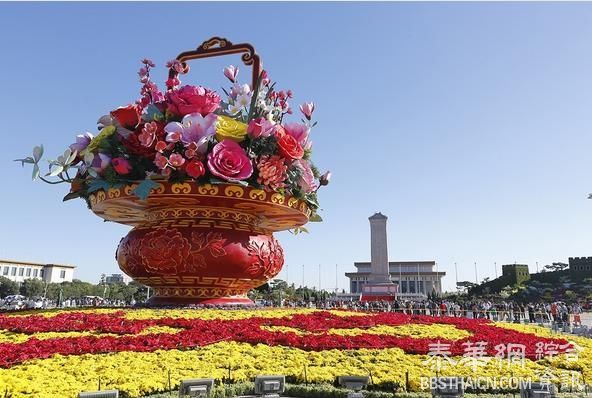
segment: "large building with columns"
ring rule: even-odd
[[[62,264],[48,264],[28,262],[8,260],[4,260],[0,259],[0,276],[10,279],[12,281],[20,283],[27,279],[38,279],[50,283],[72,282],[75,266]]]
[[[354,262],[357,272],[349,272],[344,275],[350,279],[350,294],[361,294],[362,301],[371,295],[377,296],[377,292],[385,292],[389,294],[380,298],[389,299],[395,296],[400,298],[417,299],[425,299],[429,295],[435,293],[440,294],[442,290],[441,280],[446,272],[438,272],[435,261],[415,261],[393,262],[388,260],[387,230],[386,226],[388,217],[380,213],[376,213],[369,218],[371,230],[371,262]]]
[[[433,292],[440,294],[442,291],[442,277],[446,275],[446,272],[436,271],[436,265],[435,261],[389,261],[389,272],[391,281],[398,285],[398,296],[402,298],[425,298],[429,294]],[[363,286],[368,283],[371,272],[371,262],[355,262],[354,267],[358,270],[355,272],[349,272],[345,274],[349,279],[350,293],[355,294],[362,293]]]

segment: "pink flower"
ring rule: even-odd
[[[132,169],[132,167],[128,160],[125,160],[127,159],[121,157],[117,157],[112,159],[111,163],[113,167],[117,174],[124,175],[129,174]]]
[[[167,143],[164,141],[158,141],[155,146],[155,150],[160,153],[167,149]]]
[[[170,155],[169,159],[169,163],[174,167],[178,167],[182,166],[185,162],[185,160],[182,155],[177,153],[174,153]]]
[[[310,128],[304,124],[298,123],[291,123],[283,126],[287,134],[291,136],[296,139],[296,140],[301,146],[305,146],[309,136]]]
[[[149,67],[155,67],[155,64],[149,59],[146,58],[142,60],[141,63]]]
[[[268,86],[270,83],[271,82],[268,75],[267,71],[263,70],[261,73],[261,84],[264,86]]]
[[[249,137],[253,139],[261,137],[267,137],[271,135],[275,130],[275,125],[267,119],[263,118],[257,118],[259,119],[254,119],[249,122],[247,130]]]
[[[179,79],[175,77],[176,78],[170,78],[166,80],[165,84],[167,88],[172,89],[180,85],[180,81]]]
[[[300,110],[306,118],[307,120],[311,120],[313,112],[314,112],[315,106],[313,102],[309,102],[311,103],[304,103],[300,105]]]
[[[183,116],[194,113],[199,113],[204,116],[217,110],[219,106],[220,99],[219,95],[215,92],[200,86],[194,86],[186,85],[178,89],[167,92],[168,110],[172,113],[178,116]]]
[[[301,173],[300,179],[299,179],[298,183],[304,192],[307,193],[313,192],[317,187],[313,172],[312,171],[309,164],[306,160],[296,160],[294,163],[295,167],[299,169]]]
[[[138,72],[138,74],[140,77],[141,78],[145,78],[148,74],[148,68],[146,67],[141,67]],[[140,81],[143,83],[145,83],[145,81]]]
[[[192,113],[184,117],[181,123],[182,127],[182,141],[187,144],[190,143],[199,143],[204,137],[208,137],[214,135],[216,130],[215,124],[217,120],[217,115],[211,113],[203,117],[200,113]]]
[[[231,65],[223,69],[223,71],[225,76],[233,83],[235,82],[239,71],[239,68],[233,65]]]
[[[253,169],[253,164],[239,144],[229,139],[225,139],[217,144],[208,155],[208,159],[207,164],[208,168],[213,175],[220,178],[231,182],[235,182],[247,179],[252,175]]]
[[[166,168],[169,165],[168,160],[165,156],[160,153],[156,153],[154,161],[154,163],[158,168],[162,170]]]
[[[151,147],[156,139],[156,134],[158,131],[158,124],[155,122],[151,122],[145,124],[142,129],[142,132],[138,135],[138,139],[141,145],[145,147]]]
[[[175,59],[167,62],[166,65],[167,68],[173,69],[178,73],[184,73],[185,71],[185,69],[180,61]]]

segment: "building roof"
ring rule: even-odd
[[[369,220],[373,220],[376,219],[380,220],[384,220],[388,219],[388,217],[379,212],[378,212],[373,215],[369,217]]]
[[[372,274],[369,272],[347,272],[344,274],[348,277],[357,276],[369,276]],[[439,276],[437,275],[445,276],[447,272],[443,271],[437,271],[439,272],[434,271],[422,272],[420,270],[419,274],[422,275],[434,275]],[[402,272],[400,273],[403,276],[415,276],[419,273],[415,272]],[[397,272],[390,272],[391,275],[395,275],[396,276],[400,274],[398,272]]]
[[[10,260],[4,259],[0,259],[0,263],[6,264],[23,265],[31,265],[36,266],[51,267],[72,268],[76,268],[76,266],[63,264],[56,264],[40,263],[21,261]]]
[[[423,261],[389,261],[389,266],[403,266],[418,265],[416,264],[423,265],[434,265],[435,267],[435,261],[433,260],[425,260]],[[371,266],[371,262],[369,261],[365,261],[367,262],[354,262],[354,266],[356,267],[360,267]]]

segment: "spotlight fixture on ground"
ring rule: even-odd
[[[556,392],[555,385],[548,383],[544,383],[520,382],[520,394],[521,398],[556,398]]]
[[[432,397],[453,398],[458,398],[464,396],[464,383],[462,378],[458,377],[432,377],[430,382]]]
[[[179,388],[179,398],[192,397],[200,397],[204,398],[209,396],[214,385],[214,379],[188,379],[184,380],[181,380]]]
[[[348,393],[348,398],[363,398],[363,394],[359,391],[364,389],[368,386],[369,382],[369,376],[338,376],[337,381],[338,385],[352,391]]]
[[[117,390],[103,390],[101,391],[81,392],[78,394],[78,398],[119,398],[119,391]]]
[[[255,395],[267,398],[277,398],[284,392],[285,386],[285,376],[281,375],[273,375],[271,376],[257,376],[254,381],[255,387]]]

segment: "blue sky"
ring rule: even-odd
[[[300,285],[303,277],[308,285],[318,285],[320,263],[322,288],[334,288],[337,263],[339,288],[347,287],[343,272],[353,269],[353,262],[370,259],[368,216],[379,210],[389,216],[389,253],[391,260],[435,260],[448,274],[443,286],[454,287],[454,261],[461,280],[475,280],[473,262],[477,262],[479,279],[494,275],[494,263],[546,264],[573,256],[591,256],[592,201],[585,199],[592,190],[592,169],[590,159],[592,115],[592,4],[580,3],[180,3],[4,3],[0,5],[0,113],[2,117],[0,163],[4,174],[0,199],[0,258],[76,264],[78,278],[96,281],[101,273],[118,272],[113,251],[129,227],[103,222],[80,201],[60,202],[68,187],[30,182],[30,172],[11,160],[28,154],[33,146],[44,142],[47,155],[58,155],[81,131],[94,131],[97,118],[110,110],[135,100],[139,87],[136,74],[140,59],[147,56],[161,66],[154,77],[165,79],[165,61],[215,35],[255,45],[274,81],[296,93],[296,103],[315,100],[319,124],[313,133],[317,166],[333,171],[333,183],[320,193],[324,223],[311,225],[309,235],[278,234],[285,247],[287,267],[280,276]],[[226,60],[198,63],[183,81],[219,87],[225,83],[220,71]]]

